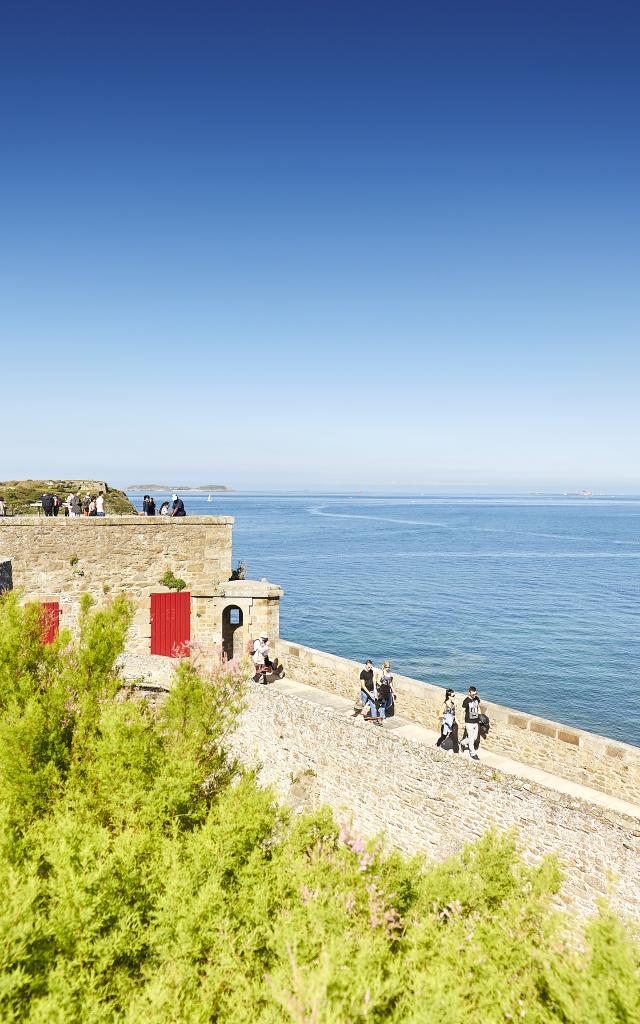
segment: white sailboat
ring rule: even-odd
[[[207,498],[207,502],[211,502],[212,500],[211,493],[209,493]]]

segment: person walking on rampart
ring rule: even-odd
[[[184,517],[186,514],[184,504],[182,500],[178,497],[177,493],[172,493],[172,508],[171,517]]]
[[[377,712],[378,716],[381,721],[388,717],[392,717],[394,713],[395,697],[392,685],[393,681],[393,676],[390,671],[392,665],[387,659],[383,664],[380,678],[377,689],[378,689]]]
[[[70,494],[68,499],[69,515],[72,517],[81,517],[81,507],[79,498],[77,494],[73,493]]]
[[[437,741],[436,746],[446,750],[452,750],[456,755],[459,751],[458,732],[458,727],[456,719],[455,694],[453,689],[447,688],[445,694],[445,698],[442,706],[438,714],[441,726],[441,731],[440,736]]]
[[[354,708],[352,717],[357,717],[362,711],[366,718],[367,714],[371,715],[373,707],[375,714],[375,706],[373,695],[375,689],[373,664],[371,659],[367,659],[361,672],[359,677],[360,687]]]
[[[6,505],[4,497],[0,496],[0,517],[5,517],[6,515]]]
[[[99,493],[96,498],[96,517],[105,517],[104,504],[104,497],[102,493]]]
[[[468,696],[461,702],[465,712],[465,732],[461,746],[462,751],[468,750],[470,757],[475,760],[479,760],[479,756],[476,752],[480,741],[479,727],[480,705],[480,699],[476,688],[472,686],[468,691]]]

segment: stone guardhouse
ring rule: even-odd
[[[19,588],[26,601],[42,603],[46,616],[45,639],[52,640],[62,626],[77,635],[80,597],[88,592],[100,606],[112,596],[123,592],[134,605],[134,617],[126,647],[129,653],[183,657],[195,652],[208,657],[222,654],[227,660],[244,655],[249,641],[265,632],[274,643],[279,638],[279,611],[283,590],[267,580],[232,580],[232,516],[143,517],[132,515],[82,518],[21,516],[0,518],[1,588]],[[171,590],[159,582],[168,570],[186,585],[182,591]]]

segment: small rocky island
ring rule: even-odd
[[[139,492],[140,491],[148,493],[170,493],[175,492],[179,493],[192,492],[230,492],[234,489],[223,485],[215,484],[190,485],[148,483],[144,484],[135,484],[127,486],[127,490]]]

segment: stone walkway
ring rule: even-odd
[[[481,748],[480,755],[482,764],[564,794],[640,820],[640,805],[629,802],[507,757]],[[142,685],[155,685],[162,689],[169,688],[171,675],[176,665],[175,659],[156,656],[123,656],[121,662],[124,678],[143,680]],[[353,711],[352,701],[286,677],[269,684],[269,690],[292,695],[323,708],[328,708],[349,719]],[[390,735],[405,738],[425,746],[434,747],[439,734],[397,715],[385,722],[383,727]],[[455,755],[442,752],[443,757],[469,757],[465,754]],[[378,727],[368,723],[365,727],[378,732]]]
[[[519,778],[528,780],[542,786],[640,820],[640,806],[577,783],[570,781],[548,772],[490,751],[484,751],[480,748],[480,756],[483,764]],[[295,681],[287,678],[269,683],[269,690],[292,695],[323,708],[330,708],[344,717],[351,717],[353,710],[353,702],[347,699]],[[405,738],[430,747],[434,746],[439,734],[400,716],[396,715],[384,723],[383,728],[393,736]],[[443,757],[469,757],[465,754],[455,755],[442,752]],[[378,727],[368,723],[365,727],[378,732]]]

